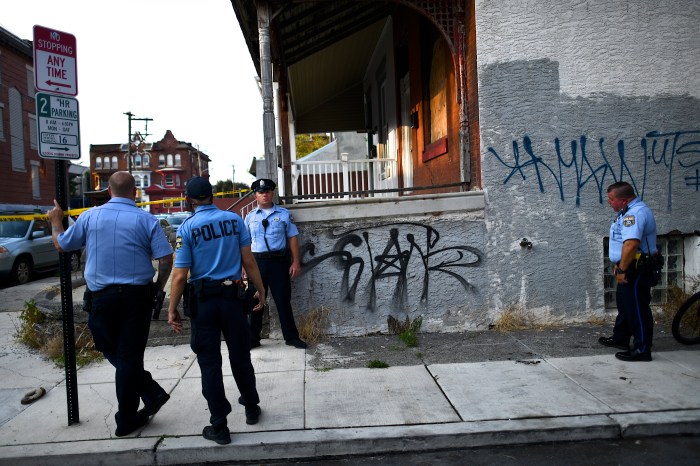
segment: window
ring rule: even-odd
[[[149,175],[144,175],[143,178],[143,185],[141,185],[145,188],[150,186],[150,182]]]
[[[661,271],[662,275],[660,283],[651,289],[651,305],[661,305],[667,303],[668,297],[669,289],[676,287],[683,288],[684,241],[682,236],[678,235],[671,235],[667,236],[657,236],[657,248],[659,252],[664,258],[664,267]],[[606,309],[616,309],[616,283],[615,278],[612,274],[612,267],[608,257],[609,249],[609,238],[604,238],[604,300]]]
[[[171,174],[167,174],[165,177],[165,186],[169,186],[170,187],[174,186],[174,182],[173,175]]]
[[[4,131],[4,123],[3,125],[4,120],[3,115],[4,109],[4,105],[1,101],[0,104],[0,141],[5,140]]]
[[[110,169],[110,161],[109,157],[104,157],[103,160],[103,168],[107,170]]]
[[[32,195],[34,199],[41,199],[40,188],[40,165],[39,161],[30,160],[31,168],[31,177],[32,191]]]
[[[95,169],[98,170],[102,169],[102,161],[101,157],[96,157],[95,160]]]
[[[167,157],[167,165],[168,167],[172,167],[173,165],[173,156],[172,154],[168,154]]]
[[[175,154],[175,166],[180,167],[181,165],[181,155],[179,154]]]
[[[149,154],[145,153],[143,156],[143,166],[146,167],[150,167],[150,158]]]
[[[116,156],[112,156],[112,160],[111,165],[112,169],[117,170],[118,168],[118,157]]]
[[[31,149],[38,149],[38,132],[37,124],[36,115],[30,114],[28,115],[29,121],[29,127],[30,145]]]
[[[142,187],[141,180],[141,176],[137,175],[134,176],[135,183],[135,187],[140,188]]]
[[[165,156],[163,155],[159,155],[159,162],[158,166],[160,167],[164,167],[165,165]]]
[[[35,98],[36,91],[35,86],[34,69],[30,66],[26,66],[27,74],[27,90],[28,98],[33,99]]]
[[[134,162],[136,167],[141,167],[142,165],[142,160],[141,156],[137,153],[134,158]]]
[[[11,88],[8,92],[9,97],[10,117],[10,135],[11,145],[12,171],[26,172],[25,157],[24,130],[22,108],[22,98],[20,92],[15,88]]]

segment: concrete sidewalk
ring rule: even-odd
[[[286,346],[282,341],[264,340],[262,347],[252,352],[263,412],[258,425],[246,426],[243,408],[235,403],[238,393],[226,360],[224,364],[225,384],[235,410],[228,417],[233,442],[223,447],[202,438],[201,432],[210,417],[202,394],[198,364],[188,345],[148,347],[145,366],[170,393],[172,398],[143,429],[126,438],[114,437],[116,403],[113,368],[105,361],[78,370],[80,423],[67,427],[66,389],[62,371],[38,357],[19,355],[23,368],[0,368],[3,404],[15,406],[17,412],[5,418],[0,429],[0,464],[120,464],[153,465],[296,458],[495,445],[700,433],[700,399],[697,388],[700,377],[700,353],[696,351],[655,352],[652,363],[627,363],[616,360],[613,355],[472,363],[405,366],[382,369],[336,369],[322,372],[308,367],[306,352]],[[18,404],[23,392],[39,386],[45,387],[49,393],[28,406]]]
[[[525,360],[518,351],[515,360],[399,365],[385,369],[353,368],[318,369],[313,366],[314,347],[305,351],[286,346],[281,340],[263,340],[263,346],[252,351],[263,413],[258,425],[246,426],[243,408],[235,402],[238,396],[223,344],[225,384],[234,409],[228,418],[233,443],[224,447],[202,438],[201,432],[210,417],[201,391],[200,370],[188,344],[147,347],[146,367],[171,395],[171,399],[142,430],[123,438],[114,437],[116,402],[113,368],[106,362],[94,363],[78,370],[80,422],[68,427],[65,371],[13,341],[18,311],[0,312],[0,464],[107,464],[152,465],[271,460],[287,458],[305,458],[517,444],[687,434],[700,434],[700,350],[667,350],[654,352],[652,362],[626,363],[613,358],[615,350],[600,347],[603,353],[576,357],[533,357]],[[40,386],[49,392],[29,406],[19,404],[25,393]],[[0,302],[19,294],[19,289],[0,290]],[[74,300],[80,299],[81,289],[75,289]]]

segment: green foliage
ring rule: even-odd
[[[36,305],[35,299],[33,300],[26,301],[19,317],[20,322],[19,327],[16,327],[15,338],[21,342],[32,348],[39,349],[42,345],[42,336],[37,330],[37,325],[43,324],[45,320],[44,314],[40,312]]]
[[[296,150],[296,155],[297,159],[301,159],[303,157],[328,144],[331,140],[329,134],[297,134],[295,138]]]
[[[390,366],[387,363],[379,360],[370,360],[368,364],[368,368],[387,368]]]
[[[392,316],[388,316],[388,326],[390,331],[399,335],[399,339],[408,347],[414,347],[418,345],[418,339],[417,335],[422,325],[422,317],[418,317],[412,321],[406,316],[406,320],[402,322]]]
[[[243,183],[235,182],[232,187],[232,181],[229,179],[225,180],[219,180],[213,187],[214,193],[226,192],[229,193],[233,191],[249,190],[250,186]],[[222,197],[238,197],[238,193],[236,194],[228,194]]]

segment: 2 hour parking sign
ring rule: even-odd
[[[77,98],[67,97],[38,92],[36,96],[36,108],[39,149],[39,155],[44,158],[63,159],[80,159],[79,111]]]

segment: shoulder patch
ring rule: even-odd
[[[623,226],[628,227],[633,226],[635,223],[635,219],[634,215],[626,215],[623,219]]]
[[[182,237],[178,236],[176,237],[175,248],[176,250],[182,248]]]

